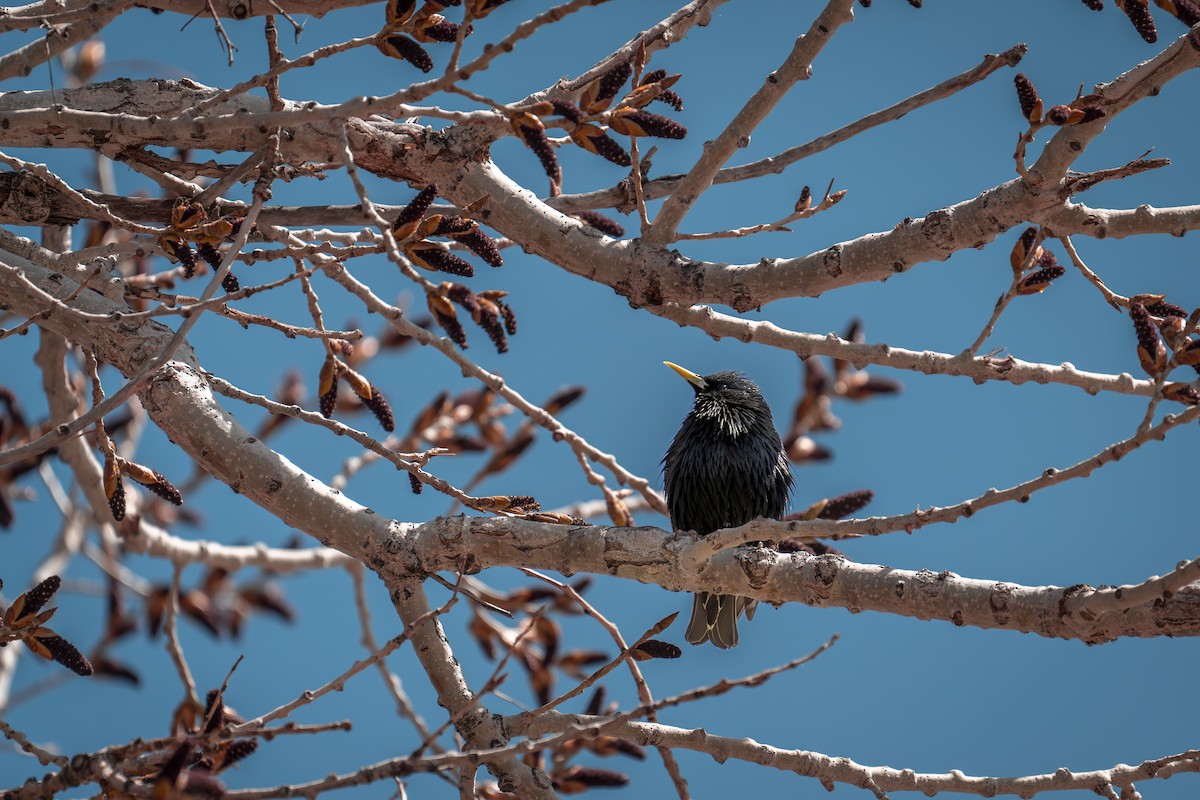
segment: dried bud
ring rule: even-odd
[[[812,204],[811,188],[806,184],[802,189],[799,197],[794,207],[795,213],[801,213],[808,210]]]
[[[125,664],[109,657],[94,655],[92,659],[93,674],[103,677],[126,682],[136,687],[140,684],[140,677],[138,673]]]
[[[508,0],[469,0],[469,4],[472,11],[472,16],[476,19],[482,19],[504,3],[508,2]],[[458,5],[455,1],[454,5]]]
[[[904,384],[892,378],[884,378],[880,375],[864,371],[860,371],[850,375],[846,380],[842,396],[853,401],[863,401],[879,395],[897,395],[904,390]],[[834,417],[834,426],[828,426],[835,428],[840,422]]]
[[[1165,399],[1183,403],[1187,405],[1200,405],[1200,394],[1195,387],[1188,383],[1173,382],[1165,385],[1163,389],[1163,396]]]
[[[1046,112],[1045,119],[1048,123],[1061,126],[1069,124],[1074,110],[1065,105],[1057,105],[1052,107]]]
[[[489,497],[479,498],[475,498],[472,504],[476,511],[505,511],[513,501],[508,495],[500,494]]]
[[[580,104],[589,114],[595,114],[606,110],[611,104],[612,100],[630,76],[632,72],[632,67],[629,61],[615,66],[603,75],[591,82],[584,90],[582,94]]]
[[[605,494],[606,505],[606,509],[614,526],[621,527],[633,527],[635,523],[634,519],[627,505],[618,497],[612,493]]]
[[[66,667],[78,675],[87,677],[93,674],[93,668],[90,662],[68,641],[57,635],[38,637],[34,640],[43,647],[49,654],[48,658]]]
[[[583,114],[580,108],[573,103],[565,100],[557,99],[549,101],[552,111],[557,114],[572,122],[578,123],[582,121]]]
[[[557,512],[542,511],[533,513],[521,515],[521,518],[531,521],[555,524],[582,526],[589,526],[592,524],[580,518]]]
[[[586,388],[582,386],[571,386],[557,391],[547,399],[543,407],[550,415],[557,415],[564,409],[581,399],[586,392]]]
[[[683,111],[683,103],[682,99],[675,91],[667,89],[661,92],[655,99],[659,102],[669,105],[676,111]]]
[[[394,237],[399,240],[407,239],[414,233],[437,195],[437,188],[435,184],[430,184],[421,190],[401,211],[393,223],[392,228]]]
[[[373,391],[371,383],[360,373],[344,365],[339,369],[341,377],[345,378],[348,385],[355,394],[361,400],[366,400],[370,398]]]
[[[183,499],[178,489],[160,473],[142,465],[122,459],[118,461],[122,472],[133,480],[142,485],[158,496],[177,506],[182,505]]]
[[[405,253],[414,264],[430,271],[439,271],[464,277],[472,277],[475,271],[471,264],[453,253],[444,245],[437,242],[421,241],[405,245]]]
[[[473,505],[478,510],[496,512],[509,512],[517,514],[531,513],[540,510],[540,505],[532,496],[487,496],[475,498]]]
[[[457,318],[453,305],[442,296],[426,292],[427,304],[432,315],[453,342],[463,349],[468,347],[465,331]]]
[[[803,463],[809,461],[824,461],[833,457],[833,453],[806,435],[801,435],[784,444],[788,459],[795,463]]]
[[[1030,250],[1037,240],[1038,228],[1030,225],[1022,234],[1014,246],[1010,256],[1010,263],[1014,272],[1022,272],[1025,268]],[[1030,263],[1035,263],[1042,255],[1042,249],[1039,245]]]
[[[851,515],[867,505],[873,500],[874,494],[872,490],[866,489],[849,493],[829,499],[825,502],[824,507],[818,514],[818,519],[837,520]]]
[[[376,387],[372,386],[370,396],[362,399],[363,404],[373,413],[383,430],[389,433],[393,431],[395,426],[393,414],[389,403]]]
[[[625,228],[617,222],[597,212],[585,210],[570,212],[571,216],[613,238],[619,238],[625,234]]]
[[[477,223],[471,219],[459,216],[435,214],[426,218],[418,228],[418,238],[425,238],[432,235],[451,237],[465,233],[477,227]]]
[[[320,369],[318,387],[319,408],[322,415],[326,418],[330,418],[335,408],[339,381],[339,362],[331,355],[327,355]]]
[[[111,512],[115,520],[120,521],[125,517],[126,508],[124,488],[118,463],[113,457],[108,457],[105,462],[103,472],[103,483],[105,494],[109,504]]]
[[[1106,116],[1105,110],[1098,106],[1091,105],[1080,108],[1076,108],[1065,105],[1055,105],[1046,114],[1045,120],[1053,125],[1066,126],[1080,124],[1102,118]]]
[[[462,306],[473,315],[475,314],[478,302],[477,296],[465,285],[454,282],[444,282],[438,286],[446,298]]]
[[[516,335],[518,328],[515,313],[509,305],[498,301],[494,301],[500,311],[505,331],[510,336]]]
[[[628,776],[614,771],[574,765],[552,776],[553,787],[562,794],[573,794],[582,792],[595,787],[608,787],[623,786],[629,783]]]
[[[235,230],[234,221],[223,217],[216,220],[196,226],[188,232],[189,237],[199,243],[217,245],[231,237]],[[243,221],[244,217],[238,220],[238,228]]]
[[[1187,26],[1191,27],[1200,22],[1200,6],[1192,0],[1174,0],[1169,5],[1174,7],[1163,6],[1171,13]],[[1159,5],[1164,5],[1160,0]]]
[[[666,77],[666,69],[656,69],[642,75],[639,86],[643,86],[649,84],[657,82]],[[676,79],[679,77],[677,74]]]
[[[798,424],[809,416],[812,406],[820,396],[825,394],[829,391],[830,383],[830,374],[819,358],[815,356],[808,356],[802,360],[803,372],[802,384],[804,389],[804,394],[797,404],[794,416],[794,422]],[[835,371],[839,378],[851,368],[850,363],[840,359],[834,359]],[[846,335],[843,339],[850,341]],[[854,322],[859,322],[856,318]]]
[[[492,267],[499,267],[503,265],[503,259],[495,240],[484,234],[477,224],[473,224],[470,228],[461,232],[453,232],[449,234],[450,238],[465,246],[481,258]]]
[[[1145,42],[1152,44],[1156,42],[1158,37],[1154,21],[1149,11],[1147,0],[1124,0],[1123,9],[1139,34]]]
[[[544,126],[539,118],[527,112],[519,112],[510,118],[511,127],[520,139],[535,153],[542,165],[544,171],[550,180],[550,195],[555,196],[561,192],[562,172],[553,148],[546,134]]]
[[[415,435],[419,434],[440,418],[446,416],[451,410],[448,392],[442,391],[422,410],[414,420],[411,431]]]
[[[508,349],[508,344],[505,326],[500,309],[500,305],[479,295],[476,296],[477,303],[473,318],[476,323],[488,334],[499,353],[505,353]]]
[[[589,750],[598,755],[605,757],[620,754],[639,760],[645,760],[645,751],[643,747],[629,740],[613,736],[602,735],[590,741],[587,746]],[[661,641],[655,644],[663,644]]]
[[[678,646],[659,640],[650,639],[643,642],[636,647],[633,653],[633,658],[638,661],[643,661],[653,659],[675,659],[681,657],[682,651]]]
[[[412,35],[420,42],[439,42],[448,43],[456,41],[460,26],[438,14],[431,14],[418,26],[412,31]],[[469,24],[464,31],[464,36],[470,35],[473,31],[473,27]]]
[[[182,264],[185,279],[189,279],[194,276],[196,264],[195,254],[188,244],[178,239],[167,237],[162,240],[162,245],[169,255]]]
[[[635,108],[643,108],[653,101],[660,98],[664,93],[669,91],[669,87],[679,80],[680,75],[665,76],[665,71],[659,70],[649,74],[651,76],[661,74],[665,77],[655,80],[643,80],[641,84],[622,99],[621,106]],[[676,100],[682,105],[682,101],[672,93]]]
[[[221,287],[227,293],[232,293],[237,292],[240,288],[240,284],[237,278],[231,270],[222,278]]]
[[[613,130],[624,135],[635,136],[647,136],[660,138],[681,139],[685,138],[688,130],[683,126],[665,117],[641,110],[630,110],[622,108],[615,111],[610,120],[610,125]]]
[[[829,500],[824,498],[812,504],[806,509],[802,511],[794,512],[783,517],[783,521],[811,521],[819,518],[828,504]]]
[[[215,689],[207,691],[204,716],[207,721],[204,730],[206,734],[219,729],[225,724],[225,707],[221,693]]]
[[[386,7],[386,19],[385,23],[388,27],[395,28],[401,26],[411,17],[416,6],[416,0],[388,0]]]
[[[423,485],[419,478],[414,474],[410,472],[408,476],[410,483],[410,487],[413,494],[418,495],[422,492]]]
[[[103,40],[93,39],[86,42],[80,46],[79,52],[73,68],[74,76],[79,83],[87,83],[103,65],[105,54],[105,46]]]
[[[1151,377],[1155,377],[1165,368],[1167,359],[1166,349],[1146,309],[1141,303],[1133,302],[1129,308],[1130,317],[1133,323],[1138,342],[1137,351],[1139,361],[1144,371]]]
[[[1182,364],[1193,367],[1200,374],[1200,341],[1191,341],[1176,353],[1176,358]]]
[[[578,146],[589,152],[600,156],[613,163],[623,167],[629,167],[632,163],[630,155],[599,126],[589,124],[578,127],[570,134],[572,141]]]
[[[1190,342],[1185,335],[1187,325],[1184,317],[1174,316],[1164,316],[1157,324],[1160,333],[1169,350],[1175,351],[1185,348]]]
[[[181,775],[178,788],[178,796],[192,800],[222,800],[226,794],[226,788],[223,783],[206,770],[197,768],[188,770]]]
[[[1146,311],[1155,316],[1160,317],[1174,317],[1185,318],[1189,315],[1182,307],[1166,301],[1160,298],[1156,301],[1145,304]]]
[[[590,716],[598,716],[605,712],[605,707],[606,689],[602,684],[597,685],[589,701],[584,713]]]
[[[19,597],[13,604],[13,608],[17,608],[14,617],[25,617],[37,614],[60,588],[61,584],[61,578],[55,574],[42,581],[23,595],[23,603]],[[11,624],[13,620],[6,620],[6,624]],[[17,609],[18,602],[22,603]]]
[[[400,35],[393,35],[378,44],[378,49],[387,56],[401,60],[407,61],[424,73],[430,72],[434,66],[431,58],[421,45],[406,36]]]
[[[36,593],[40,585],[28,593],[19,595],[16,599],[0,617],[0,628],[7,627],[11,629],[28,629],[38,636],[40,631],[47,629],[40,628],[55,616],[57,608],[41,611],[41,606],[49,597],[42,599],[31,608],[27,607],[27,595]],[[6,640],[0,638],[0,647],[5,646]]]
[[[1051,285],[1051,282],[1065,274],[1065,268],[1058,265],[1043,268],[1025,277],[1017,286],[1017,295],[1028,295],[1042,292]]]
[[[225,747],[222,768],[226,768],[232,765],[254,753],[259,745],[257,739],[239,739],[231,742]]]
[[[197,243],[197,252],[210,266],[215,271],[220,267],[221,259],[221,255],[217,248],[210,243],[207,242]]]
[[[1035,125],[1041,122],[1043,105],[1034,86],[1027,76],[1019,72],[1014,79],[1019,102],[1022,113],[1026,120]]]
[[[172,209],[171,226],[178,231],[185,231],[203,224],[208,218],[203,206],[187,198],[179,198],[175,203]]]
[[[180,609],[184,614],[207,630],[213,637],[220,637],[222,618],[209,594],[198,589],[183,593],[180,597]]]
[[[1103,4],[1102,0],[1083,0],[1084,5],[1090,9],[1095,11],[1099,11],[1103,9]]]
[[[473,314],[485,312],[491,313],[493,305],[508,336],[517,334],[517,321],[514,313],[510,306],[501,300],[509,293],[499,290],[486,290],[478,293],[477,298],[490,304],[486,309],[477,309]]]

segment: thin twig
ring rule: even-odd
[[[169,592],[164,628],[166,648],[184,686],[184,702],[199,710],[203,708],[197,690],[195,682],[183,652],[178,635],[178,613],[180,602],[180,583],[185,564],[181,562],[174,562],[172,579]]]

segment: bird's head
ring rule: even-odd
[[[692,413],[697,420],[714,422],[727,434],[738,435],[759,424],[773,426],[770,410],[759,389],[751,380],[741,373],[733,371],[724,371],[705,376],[699,375],[671,362],[663,362],[692,386],[695,392],[695,402]]]

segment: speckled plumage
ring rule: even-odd
[[[756,385],[739,372],[721,372],[706,376],[695,375],[668,363],[695,388],[696,399],[663,459],[664,487],[673,530],[691,530],[702,536],[719,529],[741,525],[757,517],[780,518],[785,514],[793,478],[769,408]],[[757,602],[746,598],[704,592],[696,594],[686,639],[694,645],[710,640],[720,648],[731,648],[738,643],[737,619],[743,612],[751,619]]]

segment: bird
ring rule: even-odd
[[[720,529],[738,526],[759,517],[780,519],[785,513],[793,483],[792,473],[769,407],[757,386],[741,372],[727,371],[701,376],[669,361],[663,362],[692,386],[696,399],[662,460],[664,488],[672,529],[706,535]],[[758,601],[747,598],[700,591],[694,595],[692,615],[684,637],[694,646],[708,641],[726,650],[738,644],[737,620],[743,612],[751,620]]]

